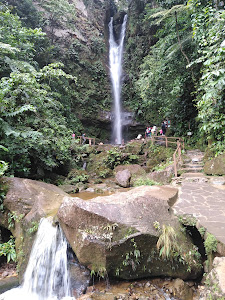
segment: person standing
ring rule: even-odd
[[[82,135],[82,140],[83,140],[82,144],[85,144],[86,140],[86,134],[84,132]]]
[[[164,122],[162,122],[162,126],[161,127],[162,131],[162,135],[165,135],[166,133],[166,126]]]

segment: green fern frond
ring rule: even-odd
[[[11,59],[8,57],[7,58],[6,56],[5,61],[9,66],[13,73],[14,72],[27,72],[32,73],[37,71],[35,69],[30,63],[23,61]]]
[[[13,112],[3,114],[8,117],[12,117],[22,113],[26,111],[29,111],[36,112],[36,108],[32,105],[23,105],[23,106]]]
[[[0,42],[0,52],[5,53],[3,54],[7,54],[12,53],[13,54],[17,52],[21,52],[20,51],[18,48],[14,47],[13,47],[9,44],[4,43]]]
[[[20,133],[21,137],[25,138],[29,138],[27,137],[35,139],[40,138],[41,135],[42,137],[42,133],[41,133],[37,131],[33,131],[31,130],[29,131],[30,130],[23,132]]]
[[[180,52],[180,45],[177,43],[172,45],[167,49],[167,53],[168,53],[166,56],[168,59],[175,55],[179,50]],[[181,41],[181,45],[184,46],[187,44],[190,44],[192,40],[192,33],[189,34],[189,35],[182,40]]]
[[[9,151],[7,148],[2,145],[0,145],[0,149],[1,149],[7,152]]]
[[[172,16],[176,11],[177,13],[185,10],[186,8],[186,6],[184,5],[176,5],[171,8],[172,9],[166,10],[162,10],[156,13],[151,15],[149,18],[150,19],[156,19],[158,18],[157,22],[156,20],[156,25],[158,25],[167,18]]]

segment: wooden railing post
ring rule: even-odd
[[[169,147],[169,144],[176,144],[177,146],[175,151],[173,155],[174,167],[174,173],[176,178],[178,175],[178,163],[181,162],[182,162],[182,147],[184,151],[184,141],[183,139],[179,137],[175,137],[159,136],[152,136],[152,143],[154,146],[154,143],[158,140],[162,142],[163,142],[163,139],[165,139],[165,146],[168,147]],[[178,157],[175,156],[177,155]],[[172,140],[174,141],[171,141]]]
[[[154,135],[152,135],[152,145],[154,145],[154,141],[155,141]]]
[[[181,146],[180,141],[177,141],[177,145],[178,153],[179,161],[181,157]]]
[[[177,171],[176,158],[176,153],[175,151],[173,155],[174,165],[174,169],[175,177],[177,177]]]

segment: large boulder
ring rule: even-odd
[[[225,175],[225,153],[220,155],[219,155],[215,158],[211,160],[205,162],[204,168],[204,172],[208,175]]]
[[[126,192],[117,193],[109,196],[95,198],[89,201],[85,201],[77,197],[75,198],[66,197],[58,212],[59,221],[64,232],[79,261],[100,276],[107,274],[111,276],[126,279],[133,279],[154,276],[165,276],[178,277],[183,279],[194,278],[198,277],[201,273],[201,262],[196,248],[181,229],[178,220],[173,214],[168,204],[169,198],[167,195],[170,189],[174,191],[174,188],[170,188],[142,186]],[[169,258],[165,258],[161,256],[156,246],[159,236],[170,239],[169,233],[173,227],[179,249],[173,249],[165,241],[164,246],[168,250]],[[174,192],[168,194],[175,196]]]
[[[155,171],[148,174],[147,175],[148,178],[155,181],[160,183],[163,184],[167,184],[171,182],[172,177],[174,177],[174,168],[173,166],[169,166],[163,170]]]
[[[38,227],[38,223],[42,217],[46,217],[51,215],[55,215],[63,200],[68,194],[64,193],[61,189],[53,185],[38,181],[28,179],[16,178],[4,178],[4,184],[8,186],[8,191],[4,200],[4,211],[0,211],[0,226],[1,226],[10,230],[15,238],[18,263],[20,274],[20,279],[21,279],[26,267],[35,235],[34,234]]]
[[[15,238],[17,256],[19,271],[19,279],[21,282],[27,265],[34,240],[39,221],[42,217],[55,216],[59,207],[63,201],[64,197],[68,196],[68,194],[64,193],[61,189],[51,184],[47,184],[42,182],[19,178],[4,178],[4,184],[8,186],[8,191],[4,200],[4,211],[0,213],[0,224],[1,226],[10,230]],[[70,261],[70,269],[72,277],[71,280],[73,290],[80,294],[82,288],[85,289],[89,283],[88,274],[85,275],[85,269],[77,263],[75,264]],[[78,281],[80,284],[79,288],[76,286]]]

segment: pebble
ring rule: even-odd
[[[4,271],[2,274],[3,279],[4,278],[7,277],[10,273],[8,271]]]

